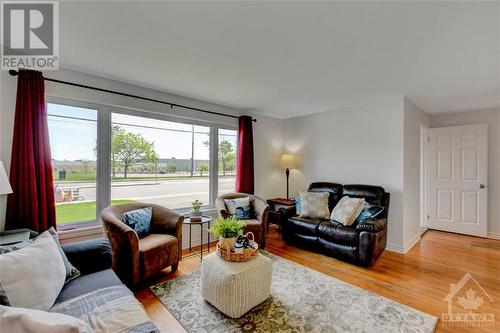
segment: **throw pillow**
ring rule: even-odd
[[[338,222],[344,225],[350,225],[354,222],[361,212],[363,208],[364,204],[364,198],[351,198],[347,196],[343,196],[337,204],[332,211],[330,219]]]
[[[299,195],[294,198],[294,199],[296,210],[296,215],[301,215],[301,206],[300,195]]]
[[[314,218],[321,218],[328,219],[330,213],[329,211],[328,204],[329,192],[300,192],[301,213],[299,217]]]
[[[65,281],[67,282],[79,276],[80,276],[80,271],[73,266],[69,261],[66,255],[62,249],[59,240],[57,233],[53,227],[51,227],[48,231],[53,238],[56,243],[58,247],[58,250],[64,263],[66,272],[66,279]]]
[[[30,240],[23,241],[18,243],[8,245],[4,245],[0,246],[0,255],[2,254],[11,252],[24,248],[33,244],[33,240],[30,239]]]
[[[152,206],[144,208],[126,212],[122,216],[122,221],[126,224],[136,232],[139,238],[143,238],[149,234],[152,216]]]
[[[80,319],[68,315],[31,309],[2,306],[0,304],[0,326],[3,332],[30,333],[90,333],[94,332],[90,326]]]
[[[362,223],[368,220],[374,219],[376,217],[384,211],[385,207],[376,205],[366,202],[365,201],[362,211],[356,221],[359,223]]]
[[[63,287],[65,282],[66,272],[65,266],[58,249],[57,245],[51,235],[46,231],[36,238],[32,245],[13,252],[0,255],[0,297],[2,298],[3,304],[18,307],[23,307],[43,310],[47,310],[52,306]]]
[[[230,215],[234,216],[238,219],[250,219],[251,217],[250,197],[241,197],[243,198],[225,199],[225,203],[227,208]]]

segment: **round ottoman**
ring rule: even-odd
[[[251,309],[264,301],[270,296],[272,272],[272,261],[268,258],[260,254],[253,260],[246,262],[230,262],[223,259],[216,253],[212,254],[204,258],[201,265],[201,289],[202,297],[223,313],[232,318],[240,317]]]

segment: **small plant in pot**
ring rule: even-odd
[[[214,235],[219,237],[220,242],[223,242],[229,245],[231,250],[233,252],[235,243],[237,237],[242,234],[246,224],[242,221],[234,217],[228,217],[230,218],[220,219],[216,220],[213,226],[209,231]]]
[[[196,200],[190,204],[192,204],[192,209],[190,213],[191,216],[202,216],[202,213],[201,208],[203,204],[201,201],[197,200]]]

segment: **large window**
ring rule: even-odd
[[[154,119],[113,113],[112,118],[111,170],[112,176],[112,183],[111,196],[113,200],[126,201],[140,201],[162,205],[174,209],[189,207],[194,200],[201,200],[205,205],[209,205],[210,127],[198,126]]]
[[[53,170],[55,198],[56,202],[56,220],[58,224],[64,224],[83,221],[92,221],[96,219],[96,174],[97,110],[49,103],[47,107]]]
[[[218,193],[221,194],[233,192],[235,188],[236,172],[236,159],[237,137],[237,133],[235,130],[219,129],[218,134]]]
[[[110,204],[130,203],[139,201],[157,204],[182,211],[187,211],[195,200],[201,200],[206,208],[213,207],[216,195],[234,191],[235,183],[237,132],[233,129],[203,122],[178,121],[171,117],[143,112],[96,106],[85,107],[71,102],[52,102],[48,104],[48,119],[54,171],[57,223],[64,224],[64,228],[90,225],[95,222],[99,211]]]

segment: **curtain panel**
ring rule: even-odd
[[[238,140],[237,161],[236,184],[236,191],[250,194],[254,194],[254,158],[252,117],[248,116],[241,116],[239,119]]]
[[[10,172],[10,181],[13,191],[8,198],[6,229],[28,228],[40,232],[44,231],[56,225],[53,180],[50,146],[44,90],[44,79],[41,72],[28,70],[19,70],[14,127],[12,154]]]

